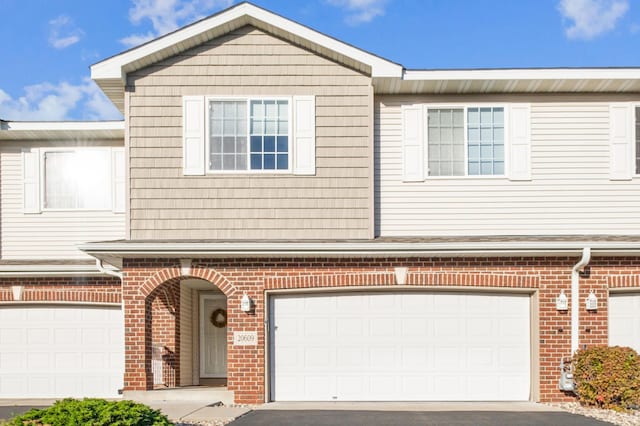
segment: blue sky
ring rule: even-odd
[[[256,4],[344,41],[410,68],[492,68],[640,66],[640,2],[636,0],[253,0]],[[0,118],[12,120],[80,120],[121,119],[120,115],[89,78],[91,64],[200,18],[219,11],[238,2],[231,0],[2,0],[0,38],[5,40],[0,68]]]

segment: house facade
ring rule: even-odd
[[[578,349],[596,345],[625,345],[640,350],[640,230],[639,169],[640,71],[631,69],[410,70],[250,4],[243,3],[92,66],[92,78],[124,115],[124,123],[4,123],[0,135],[1,224],[0,245],[0,397],[116,396],[121,389],[126,397],[159,388],[222,387],[237,404],[276,401],[564,401],[574,397],[559,388],[561,362]]]

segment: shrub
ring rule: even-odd
[[[637,352],[630,348],[616,346],[614,347],[595,347],[577,351],[573,358],[574,368],[574,378],[576,385],[576,392],[582,405],[595,406],[621,411],[640,406],[640,358]]]
[[[108,401],[101,399],[86,399],[80,400],[68,398],[57,402],[50,407],[43,409],[34,409],[20,416],[13,418],[8,424],[14,426],[31,425],[76,426],[86,425],[97,426],[115,425],[120,426],[165,426],[174,425],[158,410],[154,410],[145,405],[126,400],[120,401]]]

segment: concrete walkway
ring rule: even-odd
[[[197,422],[230,421],[248,413],[252,409],[245,407],[231,407],[213,404],[207,405],[195,402],[184,402],[158,401],[146,403],[150,407],[159,410],[171,420],[175,422]]]

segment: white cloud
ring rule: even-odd
[[[348,13],[346,20],[349,24],[356,25],[363,23],[369,22],[378,16],[384,15],[385,11],[385,7],[388,0],[328,0],[329,4],[346,9]]]
[[[571,39],[579,39],[588,40],[610,31],[615,28],[619,19],[626,13],[629,8],[629,0],[560,0],[559,7],[560,12],[564,18],[572,22],[565,30],[567,37]]]
[[[85,77],[80,84],[76,85],[66,82],[55,84],[45,82],[24,87],[22,96],[14,98],[0,88],[0,116],[6,120],[27,121],[93,120],[122,119],[121,115],[105,96],[93,81]]]
[[[172,31],[183,25],[197,20],[211,13],[216,9],[227,7],[233,4],[233,0],[133,0],[133,6],[129,11],[129,19],[134,25],[138,25],[146,20],[150,21],[154,31],[143,34],[134,34],[123,38],[119,41],[125,45],[131,47],[145,42],[154,38]]]
[[[63,49],[79,42],[84,33],[82,30],[74,26],[72,19],[66,15],[61,15],[56,18],[49,21],[49,38],[48,40],[50,45],[57,49]]]

